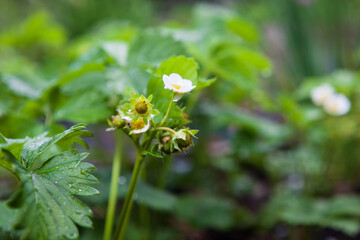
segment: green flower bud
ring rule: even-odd
[[[124,119],[119,115],[114,115],[116,116],[112,116],[112,125],[113,123],[114,127],[119,128],[123,128],[125,126],[126,120]]]
[[[135,111],[140,115],[146,114],[148,111],[148,104],[144,101],[140,101],[136,103],[135,106]]]
[[[185,149],[188,148],[188,147],[193,145],[192,138],[190,134],[188,133],[186,133],[186,137],[185,137],[186,139],[179,138],[175,139],[176,142],[181,149]]]
[[[174,153],[179,151],[178,150],[174,149],[173,144],[171,140],[171,136],[169,135],[165,135],[167,136],[163,136],[160,140],[159,149],[160,150],[165,153],[168,154]]]
[[[189,130],[189,128],[185,129],[182,129],[176,132],[177,133],[173,135],[173,140],[175,149],[182,151],[188,148],[189,147],[194,145],[192,139],[192,137],[195,137],[195,134],[199,131],[195,130]]]

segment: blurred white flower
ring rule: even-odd
[[[335,93],[334,88],[330,85],[326,83],[312,89],[311,94],[312,101],[313,101],[315,105],[321,106],[324,105],[327,100]]]
[[[350,109],[351,105],[351,104],[348,98],[343,94],[335,94],[326,100],[326,101],[324,105],[324,108],[326,112],[332,115],[338,116],[346,114]]]
[[[192,81],[191,80],[183,79],[180,75],[176,73],[173,73],[169,75],[170,76],[164,74],[163,76],[164,88],[172,91],[176,93],[174,100],[175,101],[179,100],[184,94],[189,92],[197,86],[195,86],[192,85]]]

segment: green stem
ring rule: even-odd
[[[122,240],[124,237],[131,210],[133,202],[133,197],[138,179],[140,175],[142,163],[144,162],[144,158],[141,153],[142,152],[138,150],[138,155],[135,164],[129,187],[125,200],[116,230],[114,239],[118,240]]]
[[[122,145],[121,136],[119,132],[115,132],[115,151],[113,160],[112,173],[108,205],[105,225],[104,240],[110,240],[111,238],[115,213],[116,209],[117,192],[118,188],[118,181],[120,173],[121,165]]]
[[[150,236],[150,215],[149,211],[147,207],[143,205],[140,205],[139,208],[140,217],[140,221],[142,232],[142,240],[149,240]],[[148,169],[144,168],[141,175],[142,180],[146,181],[146,176],[147,170]]]
[[[165,122],[170,112],[171,107],[173,103],[175,95],[175,93],[173,93],[169,106],[167,110],[166,114],[162,120],[160,124],[161,127]]]
[[[148,208],[145,206],[141,205],[139,206],[140,212],[140,220],[142,228],[141,227],[142,231],[142,240],[149,240],[150,236],[150,216]]]
[[[158,181],[157,187],[160,189],[164,189],[165,185],[166,185],[166,181],[167,181],[171,166],[172,160],[172,155],[166,155],[164,160],[164,164],[162,168],[162,171]]]
[[[174,134],[178,133],[174,130],[170,128],[166,127],[159,127],[155,129],[158,130],[163,130],[168,131]]]

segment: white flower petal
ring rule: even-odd
[[[170,84],[170,80],[169,76],[168,76],[164,74],[162,78],[165,85],[166,86]]]
[[[312,101],[313,101],[315,105],[320,106],[324,105],[325,102],[335,93],[334,88],[330,85],[326,83],[312,89],[311,94]]]
[[[183,79],[180,75],[176,73],[173,73],[168,76],[164,74],[163,76],[164,88],[172,91],[176,93],[182,94],[190,92],[190,91],[196,87],[192,85],[192,81],[187,79]]]
[[[197,86],[184,86],[177,91],[180,93],[188,93],[189,92]]]
[[[182,85],[187,86],[192,86],[192,81],[187,79],[182,79],[181,83],[182,81]]]
[[[324,105],[324,110],[328,113],[332,115],[338,116],[346,114],[350,109],[351,107],[351,103],[347,97],[343,94],[335,94],[326,101]]]
[[[175,82],[183,80],[183,79],[179,74],[175,73],[172,73],[169,75],[170,79],[171,79]]]
[[[128,122],[131,122],[132,120],[132,118],[128,116],[123,116],[122,119],[124,119]]]
[[[146,125],[142,128],[141,129],[133,130],[132,131],[133,134],[138,134],[143,133],[149,130],[150,126],[150,121],[148,121],[147,125]]]

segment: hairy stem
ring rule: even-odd
[[[138,179],[140,175],[142,163],[144,162],[144,158],[141,153],[142,152],[138,150],[138,155],[135,164],[129,187],[125,200],[119,219],[116,230],[114,239],[119,240],[123,240],[124,238],[125,233],[131,210],[133,202],[133,197],[137,183]]]
[[[174,130],[170,128],[166,127],[159,127],[155,129],[158,130],[163,130],[171,132],[172,134],[176,134],[177,132]]]
[[[113,161],[111,180],[109,198],[105,225],[104,240],[110,240],[111,238],[115,213],[116,209],[117,192],[118,188],[118,180],[120,173],[121,166],[122,144],[121,137],[119,132],[115,132],[115,142],[116,140],[115,151]]]
[[[162,120],[160,124],[160,126],[163,126],[170,112],[171,107],[173,103],[175,95],[175,93],[173,93],[172,96],[169,106],[167,110],[166,114]]]

